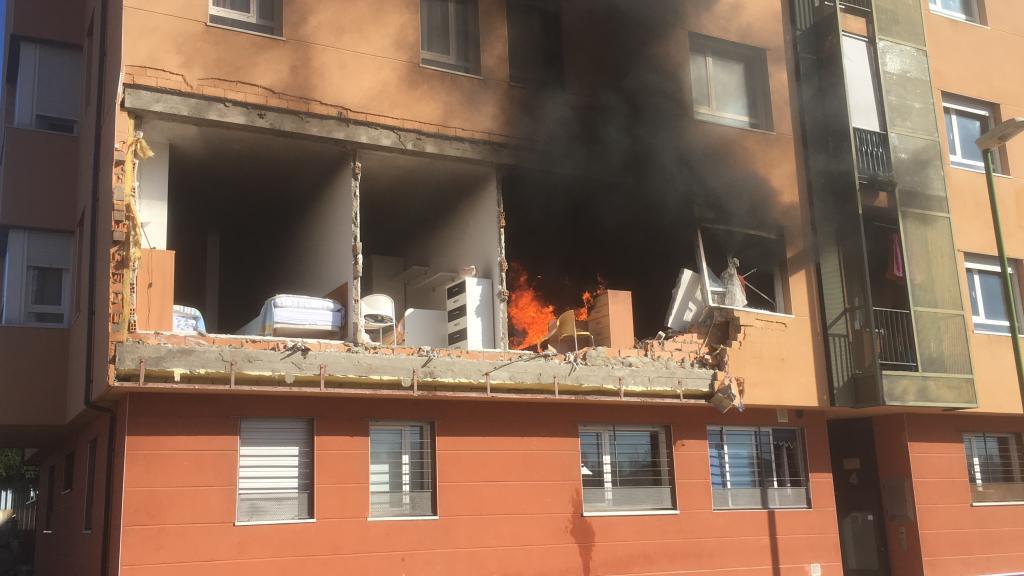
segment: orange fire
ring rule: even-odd
[[[509,271],[511,289],[509,296],[508,311],[510,324],[521,337],[510,337],[510,346],[516,349],[525,350],[536,347],[548,336],[550,324],[554,321],[555,317],[554,307],[545,301],[532,285],[528,274],[524,268],[516,263],[511,263]]]
[[[584,321],[588,320],[595,301],[595,297],[604,294],[607,290],[607,284],[603,277],[599,275],[597,277],[597,287],[595,292],[585,291],[582,296],[583,307],[577,309],[575,316],[577,321]]]

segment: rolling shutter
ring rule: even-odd
[[[313,427],[311,419],[242,419],[240,430],[240,442],[237,519],[241,522],[282,521],[308,519],[312,517]]]

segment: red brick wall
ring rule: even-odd
[[[906,419],[910,458],[914,477],[914,488],[925,573],[929,576],[965,576],[1019,572],[1024,570],[1024,505],[972,507],[962,434],[966,432],[1024,432],[1024,418],[1016,417],[942,416],[908,415]]]
[[[128,422],[121,571],[124,576],[235,574],[405,574],[449,576],[464,574],[713,574],[717,576],[806,576],[809,563],[822,563],[825,575],[840,575],[840,557],[824,420],[821,414],[791,415],[791,424],[806,427],[813,510],[712,512],[705,426],[712,424],[773,424],[775,411],[722,415],[707,407],[632,407],[543,403],[239,397],[133,394]],[[646,423],[672,426],[679,515],[635,517],[584,517],[580,514],[579,423]],[[316,417],[315,524],[234,526],[238,419],[243,416]],[[373,419],[427,420],[436,423],[439,520],[368,522],[368,420]]]

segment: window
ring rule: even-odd
[[[699,119],[728,125],[766,130],[772,130],[766,54],[764,50],[698,35],[690,34],[690,72],[695,116]]]
[[[562,18],[559,4],[540,0],[509,0],[507,6],[510,79],[513,83],[536,87],[555,87],[563,82]]]
[[[44,532],[53,532],[53,520],[55,493],[56,475],[55,465],[52,464],[48,467],[46,485],[46,499],[44,517]]]
[[[75,463],[75,453],[72,451],[65,455],[62,473],[62,494],[72,492],[74,485]]]
[[[976,503],[999,502],[1024,502],[1024,445],[1020,434],[967,433],[963,435],[969,477],[972,487],[972,501]]]
[[[420,0],[421,30],[421,58],[424,65],[471,74],[479,74],[480,55],[477,0]]]
[[[87,458],[86,481],[83,512],[83,532],[92,532],[93,520],[94,498],[95,485],[97,446],[97,439],[93,438],[88,445]]]
[[[808,481],[801,433],[797,428],[709,427],[708,440],[714,509],[804,508],[809,507]]]
[[[708,225],[698,229],[698,245],[705,300],[714,306],[751,309],[782,313],[786,311],[782,284],[784,256],[784,245],[781,239],[769,234]]]
[[[583,511],[587,513],[673,510],[674,503],[671,455],[667,441],[668,433],[665,427],[629,426],[582,426],[580,430],[581,470],[583,489]]]
[[[873,46],[867,38],[843,33],[842,44],[847,97],[850,113],[851,122],[854,127],[881,133],[883,124],[878,87],[875,71],[875,60]]]
[[[974,327],[978,331],[1010,334],[1009,317],[1005,301],[1001,268],[998,258],[987,256],[966,254],[965,259],[968,290],[971,304]],[[1012,261],[1010,265],[1012,291],[1019,317],[1021,316],[1020,289]]]
[[[241,523],[298,521],[312,518],[313,448],[313,422],[309,419],[280,419],[246,418],[241,420],[240,431],[239,470],[237,520]]]
[[[282,31],[281,6],[280,0],[210,0],[209,13],[209,23],[255,32],[272,35],[281,35]]]
[[[77,133],[81,102],[81,54],[80,50],[50,44],[22,41],[18,46],[19,51],[15,105],[15,124],[21,127],[73,134]]]
[[[415,423],[375,423],[370,426],[370,518],[428,517],[435,515],[434,480],[434,445],[431,425]]]
[[[932,12],[958,19],[977,23],[981,22],[979,5],[978,0],[929,0],[929,5]]]
[[[976,144],[976,140],[996,124],[996,117],[994,105],[979,101],[943,94],[943,106],[950,159],[952,166],[984,171],[984,161],[982,152]],[[993,170],[1000,172],[1000,154],[993,154]]]
[[[72,234],[15,229],[8,232],[7,251],[4,260],[3,289],[4,295],[3,324],[20,324],[65,326],[68,322],[71,282]]]

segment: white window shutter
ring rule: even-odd
[[[311,501],[313,464],[313,436],[312,421],[308,419],[266,419],[249,418],[241,420],[240,439],[238,494],[238,520],[242,522],[275,521],[307,519],[312,517]]]

